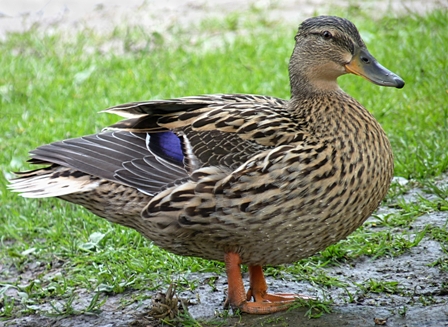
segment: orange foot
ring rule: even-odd
[[[225,254],[226,271],[228,279],[228,296],[225,304],[225,308],[229,306],[233,309],[237,309],[243,312],[253,314],[268,314],[286,310],[292,305],[294,301],[299,295],[283,293],[275,294],[271,294],[267,293],[267,285],[262,270],[261,266],[249,266],[250,289],[245,293],[240,266],[241,262],[240,255],[230,252]],[[248,302],[253,298],[255,302]],[[306,299],[308,297],[302,297]]]

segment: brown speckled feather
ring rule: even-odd
[[[42,146],[31,152],[31,163],[49,163],[50,167],[23,173],[10,183],[12,188],[28,197],[56,196],[81,205],[109,220],[134,228],[163,248],[177,254],[223,261],[225,253],[237,253],[242,263],[252,266],[289,263],[313,254],[347,236],[363,223],[386,195],[393,172],[393,159],[390,144],[381,126],[365,108],[338,87],[336,77],[346,73],[361,75],[379,85],[401,87],[405,84],[401,79],[378,64],[368,52],[353,24],[340,18],[325,17],[303,22],[296,37],[296,45],[290,62],[291,100],[287,101],[267,96],[234,94],[226,95],[221,94],[129,103],[105,110],[127,118],[107,128],[103,133]]]
[[[315,125],[302,125],[301,133],[308,135],[306,139],[267,149],[257,154],[233,171],[227,167],[202,168],[196,171],[189,182],[177,188],[158,193],[143,211],[143,218],[152,227],[147,229],[148,236],[157,244],[175,253],[186,255],[193,255],[218,260],[222,252],[235,251],[240,254],[244,263],[261,265],[293,262],[310,255],[347,236],[365,220],[378,205],[387,190],[392,175],[393,163],[390,146],[381,128],[371,115],[355,101],[342,93],[333,95],[344,100],[344,110],[339,106],[328,109],[319,130]],[[252,233],[258,233],[263,241],[269,240],[269,251],[259,251],[259,247],[245,246]],[[316,99],[313,110],[320,112],[323,99]],[[338,131],[342,126],[348,137],[341,139]],[[205,246],[212,237],[215,247]],[[173,228],[174,221],[182,228]],[[333,121],[339,121],[339,126],[334,126]],[[321,222],[315,226],[316,218]]]

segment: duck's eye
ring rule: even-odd
[[[328,39],[330,39],[334,36],[330,33],[332,32],[326,31],[325,30],[322,34],[323,38]]]

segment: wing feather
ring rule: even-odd
[[[98,178],[120,183],[137,189],[148,194],[155,194],[168,185],[189,177],[182,164],[176,166],[173,162],[157,156],[150,151],[148,144],[150,137],[145,133],[138,134],[126,132],[107,132],[74,139],[67,140],[42,146],[30,152],[32,158],[30,163],[41,163],[54,164]],[[16,183],[16,188],[21,185]]]

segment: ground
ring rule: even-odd
[[[447,243],[434,238],[436,228],[446,228],[448,220],[448,210],[428,210],[409,225],[395,227],[395,231],[408,230],[409,239],[402,241],[417,243],[411,249],[399,254],[384,255],[379,258],[363,257],[345,263],[319,268],[320,272],[336,279],[341,286],[316,286],[309,282],[297,281],[295,277],[280,272],[278,276],[267,278],[271,291],[280,292],[285,291],[317,296],[321,301],[332,300],[332,313],[324,313],[319,319],[310,319],[305,316],[308,307],[268,316],[227,316],[222,307],[225,298],[226,280],[225,275],[213,274],[192,274],[184,278],[198,280],[200,286],[193,291],[179,293],[179,297],[189,300],[189,313],[196,319],[208,319],[203,325],[242,326],[371,326],[384,324],[388,326],[448,326],[448,292]],[[129,0],[125,5],[118,1],[110,1],[105,4],[92,4],[88,1],[19,1],[3,3],[0,12],[0,38],[8,31],[19,30],[38,22],[50,32],[54,28],[70,31],[80,24],[94,26],[99,30],[111,28],[121,20],[128,20],[158,31],[163,31],[164,27],[175,24],[187,24],[207,17],[211,17],[249,8],[251,2],[227,1],[212,1],[186,2],[170,0],[154,3]],[[81,314],[55,317],[45,316],[30,316],[2,322],[6,326],[157,326],[162,323],[148,316],[154,291],[143,294],[128,292],[102,298],[105,302],[98,313]],[[326,1],[299,1],[280,1],[271,14],[295,24],[316,11],[323,14],[330,3]],[[377,8],[374,15],[380,15],[387,10],[404,11],[425,11],[448,4],[440,1],[367,1],[363,5]],[[418,184],[407,189],[400,199],[410,205],[421,202],[427,199],[433,202],[439,201],[437,196]],[[397,210],[391,205],[384,206],[367,222],[366,227],[374,230],[383,228],[380,221]],[[81,293],[73,300],[73,307],[82,311],[92,300],[90,292]],[[37,263],[28,267],[21,280],[24,284],[32,280],[44,269]],[[443,175],[436,182],[438,188],[448,190],[448,175]],[[51,274],[58,274],[58,262],[54,261]],[[49,304],[44,304],[39,310],[48,311]],[[344,1],[334,1],[333,4],[346,5]],[[446,199],[440,198],[440,206],[445,205]],[[0,265],[0,270],[13,268]],[[396,180],[397,185],[408,181]],[[133,301],[137,297],[147,299]],[[10,295],[17,291],[10,289]],[[215,323],[209,319],[217,319]]]
[[[378,17],[390,11],[399,13],[412,12],[423,13],[433,9],[448,6],[448,2],[444,0],[430,0],[426,1],[416,0],[374,0],[358,2],[354,1],[330,0],[297,0],[265,1],[211,0],[189,1],[175,0],[155,1],[129,0],[125,2],[116,0],[111,1],[67,0],[19,0],[15,1],[1,1],[0,14],[0,36],[4,35],[6,31],[13,31],[22,30],[37,23],[47,27],[53,26],[59,29],[74,30],[83,26],[94,27],[98,32],[109,30],[125,21],[129,24],[141,25],[152,30],[164,32],[168,26],[175,24],[179,26],[187,26],[192,23],[198,22],[206,18],[222,17],[233,12],[239,12],[254,8],[260,9],[271,8],[267,13],[268,19],[280,19],[296,26],[304,19],[315,14],[330,14],[333,6],[347,7],[351,5],[362,6],[363,10],[370,10],[373,16]]]
[[[282,313],[267,316],[229,315],[222,309],[226,287],[226,276],[217,274],[191,274],[185,278],[198,280],[200,286],[193,291],[182,292],[178,295],[189,302],[189,312],[192,317],[201,321],[201,325],[240,326],[359,326],[372,326],[386,322],[388,327],[397,327],[448,326],[448,278],[446,242],[439,242],[429,235],[429,230],[446,227],[448,220],[448,212],[445,207],[444,211],[436,211],[421,215],[409,226],[395,228],[395,233],[405,229],[409,230],[409,241],[419,243],[401,255],[386,255],[376,259],[363,256],[356,260],[318,269],[317,274],[324,274],[329,278],[334,278],[341,286],[322,287],[306,282],[295,281],[294,277],[286,274],[267,278],[270,290],[274,292],[291,292],[316,296],[324,301],[332,300],[331,313],[324,313],[319,319],[309,319],[305,314],[308,308],[299,308]],[[160,326],[164,324],[149,316],[154,292],[145,292],[146,300],[133,302],[132,298],[143,297],[137,292],[126,292],[118,295],[104,297],[105,302],[100,312],[63,317],[29,316],[5,322],[5,326],[80,326],[84,327],[97,326]],[[435,195],[418,188],[411,188],[401,198],[410,205],[426,200],[446,203]],[[377,214],[366,222],[367,228],[380,229],[381,217],[395,214],[393,205],[379,207]],[[71,305],[76,309],[84,310],[92,300],[91,294],[81,292]],[[39,274],[42,269],[39,265],[30,265],[22,280],[24,284]],[[448,190],[448,175],[444,175],[434,183],[439,189]],[[51,308],[46,304],[39,309],[45,311]],[[58,274],[58,266],[53,266],[53,274]]]

